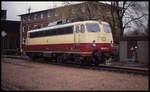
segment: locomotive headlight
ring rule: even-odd
[[[94,43],[91,45],[94,47],[96,47],[96,44]]]
[[[96,47],[96,44],[94,39],[92,45],[94,47]]]

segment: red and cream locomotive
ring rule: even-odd
[[[113,40],[111,30],[108,23],[101,21],[91,20],[87,20],[85,21],[81,21],[70,23],[57,25],[43,28],[32,30],[27,32],[26,50],[25,51],[27,55],[31,58],[46,57],[52,57],[56,58],[56,61],[59,62],[66,62],[70,61],[71,62],[75,62],[85,64],[93,64],[97,65],[104,62],[105,60],[110,58],[113,51]]]

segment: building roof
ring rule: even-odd
[[[20,28],[20,21],[16,21],[6,20],[1,20],[1,31],[10,32],[19,32]]]
[[[24,14],[19,15],[17,16],[22,16],[30,14],[39,13],[45,11],[53,10],[56,9],[66,7],[64,6],[60,6],[62,7],[58,7],[49,9],[38,11],[33,12]],[[69,6],[73,6],[72,3],[71,5],[67,5]],[[80,5],[78,4],[73,4],[76,5]],[[80,2],[80,4],[81,4],[81,3]]]
[[[65,6],[60,6],[62,7],[58,7],[49,9],[39,11],[28,13],[19,15],[17,16],[22,16],[30,14],[39,13],[45,11],[54,10],[60,8],[67,7]],[[84,3],[80,3],[78,4],[72,4],[67,6],[73,6],[82,4]],[[98,4],[104,5],[104,3],[100,3]],[[106,3],[105,5],[111,6],[110,5]]]

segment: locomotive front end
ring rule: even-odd
[[[107,60],[111,58],[112,58],[113,48],[113,39],[111,30],[109,24],[105,22],[101,22],[100,24],[86,24],[86,26],[88,33],[88,40],[90,44],[91,42],[91,46],[89,46],[89,48],[92,52],[92,55],[95,60],[96,63],[98,64],[103,63]]]

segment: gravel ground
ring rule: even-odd
[[[3,87],[6,87],[11,89],[12,90],[149,90],[149,76],[143,76],[139,75],[125,74],[110,72],[106,72],[94,70],[85,69],[63,66],[47,64],[35,62],[28,62],[24,60],[5,58],[3,58],[1,63],[2,65],[2,78],[1,82]],[[8,63],[5,62],[15,62],[14,64]]]

